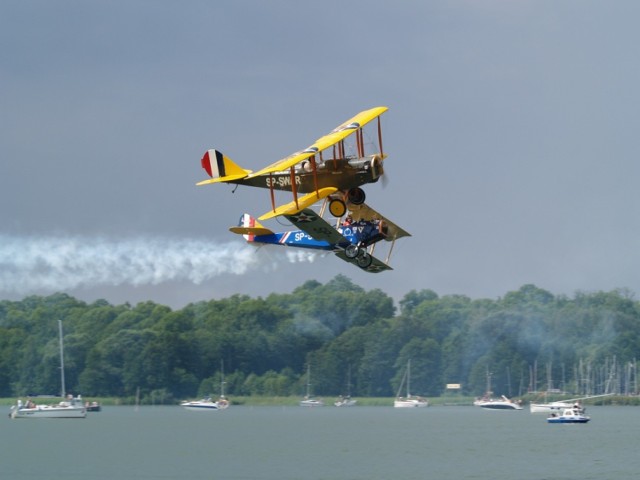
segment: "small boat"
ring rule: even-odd
[[[62,401],[56,404],[47,405],[41,404],[36,404],[29,399],[25,402],[19,399],[16,405],[12,406],[9,416],[13,419],[22,418],[86,418],[86,408],[84,402],[80,396],[65,395],[64,358],[62,321],[58,320],[59,332],[60,370],[61,372],[61,395]]]
[[[319,407],[324,406],[324,402],[321,400],[313,398],[309,398],[305,397],[304,399],[300,401],[299,405],[305,407]]]
[[[503,395],[502,395],[500,399],[493,399],[485,396],[481,398],[474,401],[474,405],[485,409],[500,410],[522,410],[523,408],[520,402],[515,402]]]
[[[564,410],[562,414],[560,415],[553,413],[547,418],[547,423],[564,423],[568,424],[579,423],[587,423],[590,419],[590,417],[585,415],[581,409],[569,408]]]
[[[351,398],[351,370],[350,366],[348,370],[347,391],[347,396],[340,395],[339,399],[334,402],[335,407],[347,407],[356,406],[357,400]]]
[[[218,401],[212,401],[211,397],[207,397],[200,400],[188,401],[181,402],[181,406],[188,410],[193,411],[213,411],[222,409],[220,406]]]
[[[571,403],[562,401],[555,401],[557,402],[539,403],[530,403],[530,413],[558,413],[564,411],[564,410],[573,406]]]
[[[85,402],[85,407],[87,412],[99,412],[101,411],[101,407],[100,403],[99,403],[95,401],[91,402]]]
[[[13,406],[10,415],[12,419],[23,418],[86,418],[86,409],[83,401],[81,397],[74,397],[70,395],[66,399],[56,404],[36,404],[30,400],[23,403],[22,400],[18,400],[17,405]]]
[[[357,402],[357,400],[353,399],[349,396],[345,396],[345,397],[341,396],[341,397],[333,403],[337,407],[346,407],[355,406]]]
[[[229,407],[229,402],[224,393],[224,370],[222,367],[221,372],[221,385],[220,387],[221,391],[220,396],[216,402],[212,400],[211,395],[200,400],[184,401],[179,404],[186,409],[192,411],[210,411],[223,410]]]
[[[515,402],[503,395],[502,395],[500,399],[494,399],[490,396],[492,395],[491,382],[492,372],[491,374],[487,368],[486,376],[487,380],[486,392],[483,397],[476,398],[473,403],[476,406],[491,410],[522,410],[523,408],[521,402]]]
[[[299,403],[300,406],[307,407],[319,407],[324,406],[324,402],[322,400],[314,398],[310,395],[310,389],[311,385],[310,380],[310,366],[308,366],[307,373],[307,377],[306,394],[303,399]]]
[[[595,395],[576,398],[559,401],[544,403],[530,403],[530,413],[555,413],[557,414],[562,412],[566,409],[573,408],[579,408],[584,414],[584,409],[580,403],[580,401],[590,399],[609,396],[614,394],[603,394],[599,395]]]
[[[394,401],[394,408],[413,408],[428,407],[428,400],[418,396],[412,396],[410,392],[410,365],[411,367],[410,359],[407,363],[407,368],[404,375],[397,393],[396,398]],[[406,392],[406,397],[401,397],[400,393],[405,382],[407,388]]]

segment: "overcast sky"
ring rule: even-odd
[[[530,282],[555,294],[627,288],[640,293],[639,139],[640,73],[640,1],[383,1],[89,1],[8,0],[0,8],[0,300],[63,291],[87,301],[103,298],[113,303],[152,301],[180,308],[188,303],[243,293],[254,297],[289,292],[307,280],[327,281],[341,273],[365,289],[379,288],[398,299],[411,290],[432,289],[441,295],[461,294],[476,298],[497,298]],[[284,248],[253,249],[228,231],[244,211],[259,216],[269,208],[268,190],[222,185],[194,186],[207,177],[199,162],[206,149],[217,148],[245,168],[256,170],[306,146],[359,111],[381,105],[390,107],[382,119],[388,183],[366,186],[367,203],[413,234],[395,245],[391,272],[367,274],[333,256],[287,255]]]

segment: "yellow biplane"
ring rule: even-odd
[[[201,159],[202,166],[211,178],[198,183],[197,185],[220,183],[229,183],[270,189],[271,198],[271,210],[260,217],[259,221],[282,215],[294,215],[322,199],[327,199],[330,213],[336,217],[342,217],[347,211],[347,205],[362,205],[365,201],[365,194],[361,187],[365,184],[377,182],[384,173],[383,162],[386,157],[382,147],[382,133],[380,117],[388,108],[380,106],[359,113],[305,149],[288,156],[256,172],[242,168],[221,152],[214,149],[208,150]],[[364,126],[377,119],[376,141],[365,142]],[[293,200],[283,205],[276,205],[275,191],[291,191]]]

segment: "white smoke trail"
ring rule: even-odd
[[[318,255],[319,254],[313,251],[307,250],[292,247],[286,249],[286,256],[290,263],[303,263],[301,262],[313,263]]]
[[[164,282],[185,280],[198,284],[214,277],[225,274],[243,274],[260,262],[260,257],[253,247],[242,242],[216,243],[204,240],[180,239],[137,238],[120,240],[92,237],[23,237],[0,234],[0,291],[22,293],[44,290],[57,291],[81,287],[129,285],[154,285]]]

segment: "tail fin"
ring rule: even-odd
[[[201,160],[201,164],[203,168],[212,179],[197,183],[199,185],[237,180],[245,177],[253,171],[244,169],[239,166],[226,156],[217,150],[211,149],[204,154]]]
[[[265,227],[249,214],[245,213],[240,218],[238,226],[229,228],[230,231],[237,234],[241,234],[249,242],[253,242],[255,236],[268,235],[273,234],[274,232]]]

